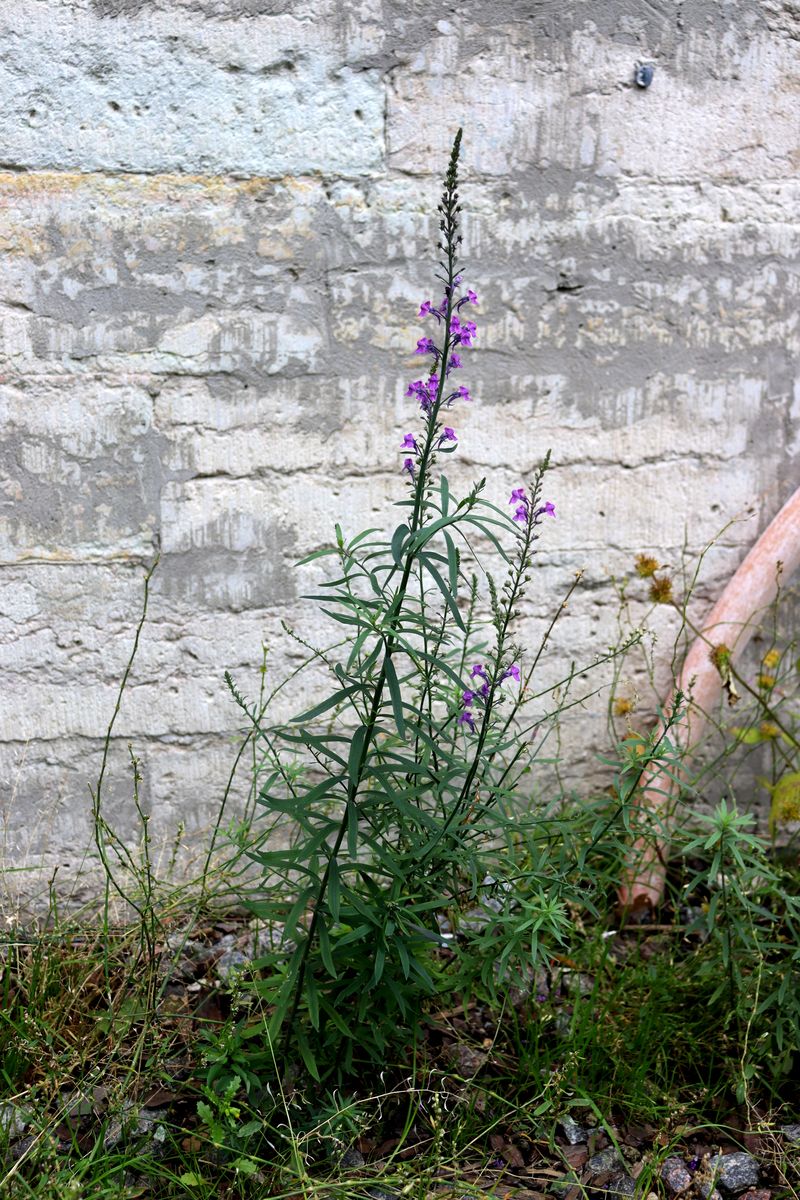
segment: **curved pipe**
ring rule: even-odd
[[[688,652],[678,680],[662,711],[669,712],[678,689],[688,698],[683,718],[670,732],[685,753],[690,753],[701,737],[708,714],[719,700],[722,684],[720,672],[710,659],[710,649],[723,643],[731,652],[731,662],[735,663],[749,642],[754,631],[752,617],[775,600],[779,581],[786,582],[800,565],[800,491],[799,487],[754,545],[729,582],[703,624],[701,631]],[[662,820],[665,833],[659,841],[638,838],[632,846],[624,879],[617,894],[621,909],[653,907],[662,899],[667,868],[669,825],[677,783],[653,763],[642,779],[639,806]]]

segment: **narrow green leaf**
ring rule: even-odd
[[[444,475],[440,475],[441,508],[442,516],[447,518],[448,514],[450,494],[448,480]]]
[[[463,621],[455,600],[451,594],[444,580],[438,570],[434,565],[429,555],[419,553],[419,559],[434,580],[441,592],[449,608],[458,627],[464,632],[466,631]]]
[[[391,543],[391,550],[393,559],[396,565],[400,566],[402,559],[403,544],[410,531],[408,525],[401,523],[395,530],[392,536]]]
[[[338,923],[340,920],[340,884],[338,863],[335,858],[331,858],[329,866],[328,893],[328,902],[333,920]]]
[[[458,588],[459,566],[459,555],[452,538],[449,533],[445,532],[443,536],[445,540],[447,548],[447,557],[450,591],[455,599],[457,596]]]
[[[368,731],[367,726],[361,725],[355,731],[352,737],[348,761],[348,775],[351,788],[357,788],[362,768],[361,760]]]
[[[325,556],[329,556],[337,552],[335,547],[328,547],[314,552],[297,561],[295,565],[298,566],[302,566]]]
[[[346,688],[340,689],[321,703],[293,718],[291,723],[296,724],[312,720],[334,707],[342,703],[360,689],[361,684],[354,684]]]
[[[397,729],[401,740],[405,740],[405,723],[402,698],[398,679],[391,656],[387,654],[384,665],[386,680],[389,690]]]
[[[297,1046],[306,1067],[313,1078],[319,1083],[321,1078],[317,1064],[308,1042],[301,1032],[297,1034]]]
[[[335,979],[339,978],[335,967],[331,950],[329,934],[323,917],[320,915],[317,929],[320,954],[323,963],[330,976]]]
[[[424,545],[441,529],[460,520],[466,516],[466,512],[456,510],[454,513],[446,517],[442,517],[428,525],[423,526],[419,529],[410,543],[408,549],[415,551]]]

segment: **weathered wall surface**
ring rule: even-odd
[[[456,5],[353,0],[7,0],[0,18],[0,353],[3,460],[0,493],[0,782],[6,870],[33,861],[74,874],[89,836],[89,790],[140,610],[143,568],[160,548],[149,619],[114,737],[109,803],[117,827],[132,829],[125,748],[131,740],[143,764],[142,798],[159,830],[202,829],[214,811],[231,762],[237,715],[221,680],[225,667],[252,693],[263,641],[276,677],[291,659],[281,620],[314,632],[291,561],[325,541],[337,516],[350,531],[387,518],[385,498],[398,495],[399,439],[413,415],[402,390],[413,373],[418,302],[431,292],[436,196],[454,128],[465,125],[462,192],[467,280],[481,295],[479,348],[468,359],[475,406],[455,414],[461,443],[450,473],[455,487],[483,474],[500,503],[551,446],[555,463],[548,490],[560,514],[547,528],[529,626],[532,637],[578,566],[587,580],[556,640],[572,657],[588,660],[616,637],[614,585],[641,550],[674,564],[684,543],[695,552],[738,515],[701,566],[698,604],[712,596],[796,485],[800,439],[798,218],[800,214],[800,8],[795,0],[557,0],[472,0]],[[598,702],[570,715],[568,736],[586,757],[604,741],[605,708]],[[633,87],[635,61],[654,60],[652,87]]]

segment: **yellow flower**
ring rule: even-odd
[[[653,576],[659,567],[657,560],[650,556],[644,554],[640,554],[636,556],[635,564],[635,568],[638,575],[643,578],[647,578]]]
[[[781,657],[780,652],[776,649],[772,649],[763,656],[762,665],[767,671],[771,671],[779,665]]]
[[[766,740],[773,740],[780,737],[780,728],[773,722],[769,721],[765,721],[760,723],[759,730],[760,736]]]
[[[800,821],[800,772],[791,772],[783,776],[772,789],[772,799],[770,815],[770,825],[774,828],[778,824]]]
[[[619,717],[625,716],[629,714],[633,711],[635,706],[633,700],[620,696],[615,700],[613,710],[615,715]]]
[[[758,675],[757,680],[758,686],[766,690],[771,690],[776,685],[776,678],[774,675],[763,672]]]
[[[653,576],[650,588],[650,598],[656,603],[671,603],[673,599],[672,590],[672,581],[667,576]]]

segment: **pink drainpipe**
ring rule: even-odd
[[[749,552],[706,619],[684,662],[676,687],[690,698],[681,722],[672,728],[670,736],[678,742],[685,752],[690,753],[702,735],[707,715],[719,700],[722,684],[720,673],[710,659],[710,649],[722,643],[731,650],[731,660],[734,664],[747,645],[754,631],[753,616],[764,609],[776,598],[778,580],[778,562],[782,564],[780,583],[784,586],[800,564],[800,491],[799,487]],[[641,807],[664,820],[665,836],[656,842],[638,838],[632,846],[625,878],[618,892],[619,905],[624,910],[656,905],[662,900],[667,866],[670,811],[677,785],[654,764],[643,776],[639,800]],[[663,711],[670,712],[674,690],[663,707]]]

